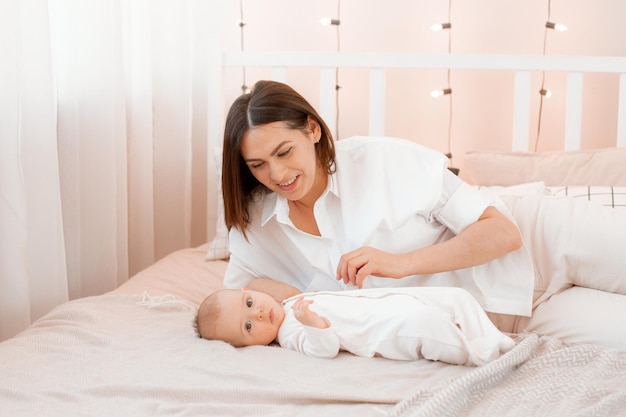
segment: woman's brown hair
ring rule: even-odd
[[[258,189],[266,190],[252,174],[240,153],[241,143],[244,135],[250,128],[276,122],[284,122],[290,129],[305,131],[309,129],[309,117],[317,122],[321,130],[321,139],[315,147],[317,159],[328,175],[334,173],[335,149],[332,135],[328,127],[313,107],[298,93],[288,85],[273,81],[258,81],[249,94],[243,94],[234,101],[229,110],[225,124],[222,161],[222,188],[224,204],[225,222],[228,229],[234,227],[246,235],[245,230],[250,220],[249,205]]]

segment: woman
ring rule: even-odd
[[[262,81],[256,84],[251,94],[241,96],[232,105],[226,121],[223,157],[223,187],[226,225],[230,228],[231,261],[225,279],[225,286],[238,287],[243,286],[267,292],[280,300],[303,290],[336,289],[348,284],[358,286],[457,285],[469,289],[486,309],[519,314],[530,313],[530,291],[532,287],[532,269],[516,226],[483,195],[475,191],[447,170],[445,156],[407,141],[384,138],[353,138],[334,143],[331,133],[313,107],[293,89],[281,83]],[[484,293],[480,287],[486,285],[473,267],[504,258],[518,267],[519,276],[507,280],[527,294],[512,294],[511,302],[498,302],[499,294]]]
[[[268,293],[279,301],[302,291],[332,290],[356,287],[409,286],[455,286],[467,289],[487,312],[518,316],[530,316],[532,308],[555,293],[573,284],[566,275],[554,281],[550,265],[543,272],[534,264],[526,247],[529,230],[522,236],[508,209],[500,199],[487,196],[465,183],[447,169],[447,158],[442,154],[402,139],[356,137],[334,142],[328,127],[309,103],[286,84],[260,80],[250,94],[240,96],[232,105],[226,120],[223,153],[223,190],[226,224],[229,230],[231,257],[223,285],[232,288],[244,287]],[[626,289],[612,287],[612,291],[624,293]]]

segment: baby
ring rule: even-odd
[[[280,303],[267,294],[246,289],[223,289],[215,291],[205,299],[198,310],[197,325],[201,338],[225,341],[236,347],[255,345],[266,345],[276,341],[283,347],[314,357],[333,358],[342,350],[364,357],[380,356],[398,360],[426,359],[460,365],[482,365],[497,358],[514,346],[514,341],[499,331],[489,319],[476,300],[466,290],[450,287],[408,287],[404,288],[382,288],[304,293],[290,298]]]

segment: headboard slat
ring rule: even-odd
[[[271,76],[272,80],[279,82],[286,83],[287,81],[287,68],[285,67],[273,67],[272,70],[272,74]]]
[[[331,132],[335,132],[336,126],[336,107],[335,100],[336,80],[335,76],[336,72],[336,68],[325,67],[320,70],[320,97],[319,112],[321,117],[326,123]]]
[[[386,101],[385,96],[385,70],[379,68],[370,70],[370,81],[369,104],[369,136],[384,136],[385,132],[385,105]]]
[[[529,147],[530,102],[531,102],[530,94],[531,78],[531,71],[516,71],[515,75],[514,94],[513,136],[512,151],[528,151]]]
[[[617,142],[616,146],[621,147],[626,147],[626,72],[620,75],[619,93],[618,102],[618,113],[617,138]]]
[[[579,150],[581,147],[581,131],[582,119],[583,97],[583,73],[579,72],[573,72],[568,74],[567,81],[567,98],[565,128],[565,133],[564,150]]]

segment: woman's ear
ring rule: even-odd
[[[318,143],[320,141],[321,137],[321,128],[319,124],[313,117],[309,116],[307,118],[308,123],[308,127],[311,132],[313,135],[314,143]]]

